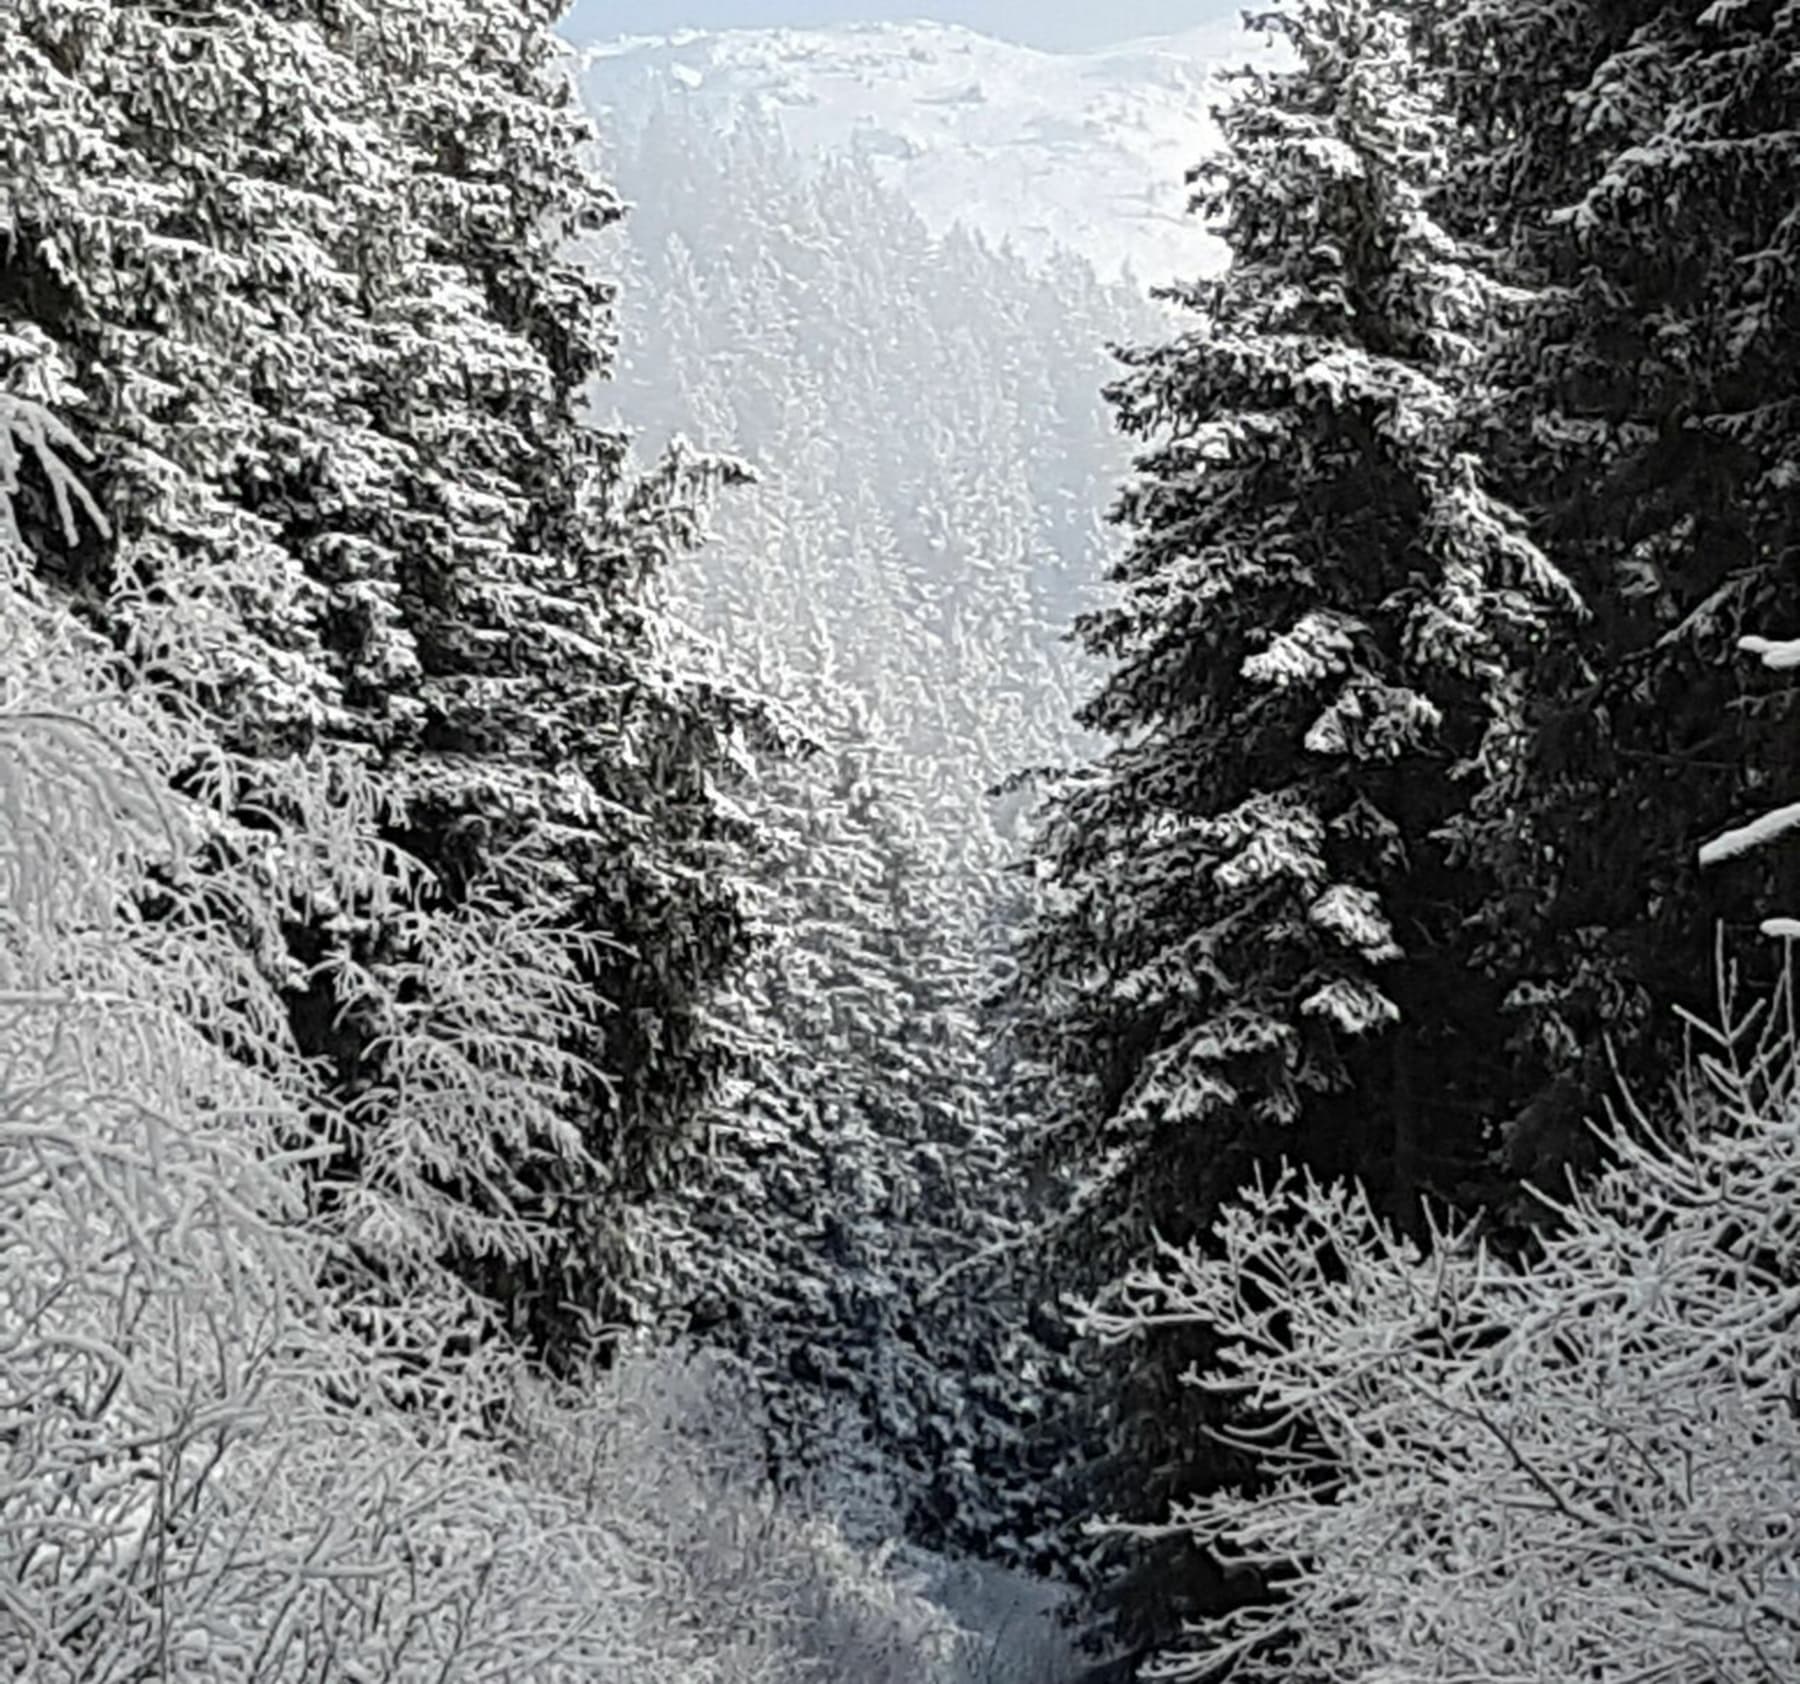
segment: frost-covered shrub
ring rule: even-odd
[[[767,1421],[757,1379],[739,1363],[701,1350],[643,1344],[625,1351],[607,1374],[573,1388],[531,1385],[520,1396],[517,1466],[528,1483],[575,1495],[596,1527],[619,1542],[640,1586],[633,1605],[636,1639],[686,1684],[799,1684],[813,1680],[862,1684],[1051,1684],[1072,1673],[1047,1616],[1054,1598],[1021,1579],[906,1552],[894,1541],[873,1547],[854,1539],[833,1508],[843,1495],[776,1490],[765,1463]]]
[[[200,794],[217,749],[169,677],[133,669],[50,596],[29,569],[15,503],[51,492],[72,545],[80,512],[100,524],[68,466],[77,444],[34,398],[0,392],[0,899],[0,1677],[59,1680],[574,1680],[635,1658],[612,1587],[629,1583],[611,1542],[564,1499],[517,1484],[477,1425],[511,1387],[504,1347],[468,1341],[482,1310],[439,1270],[391,1265],[376,1290],[356,1280],[338,1225],[311,1207],[311,1131],[326,1101],[287,1037],[276,924],[290,899],[366,869],[376,833],[352,766],[315,753],[279,768],[294,826],[244,830]]]
[[[1600,1131],[1614,1168],[1561,1205],[1534,1261],[1510,1264],[1468,1233],[1440,1232],[1426,1248],[1395,1235],[1360,1190],[1285,1174],[1250,1191],[1218,1222],[1210,1248],[1167,1249],[1086,1319],[1107,1340],[1204,1323],[1221,1340],[1217,1365],[1190,1381],[1245,1408],[1243,1442],[1270,1476],[1256,1491],[1228,1487],[1179,1505],[1169,1523],[1224,1559],[1268,1575],[1274,1599],[1193,1630],[1188,1648],[1151,1666],[1145,1677],[1200,1680],[1229,1663],[1235,1681],[1328,1677],[1350,1684],[1416,1684],[1453,1677],[1471,1684],[1782,1681],[1800,1671],[1800,1200],[1800,1078],[1791,1005],[1768,1024],[1726,1012],[1681,1138],[1657,1138],[1636,1114]]]
[[[619,1538],[647,1590],[637,1609],[646,1641],[691,1684],[782,1684],[813,1675],[898,1683],[935,1678],[956,1636],[950,1621],[851,1547],[831,1519],[788,1505],[768,1478],[758,1389],[745,1370],[723,1358],[644,1346],[625,1353],[608,1374],[556,1395],[539,1387],[528,1411],[522,1470],[529,1482],[581,1494],[588,1514]]]
[[[956,1684],[1058,1684],[1077,1678],[1092,1668],[1077,1655],[1072,1630],[1066,1619],[1072,1603],[1068,1587],[982,1560],[938,1558],[920,1563],[928,1595],[954,1618],[969,1636],[960,1656]]]

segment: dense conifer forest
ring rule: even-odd
[[[0,0],[0,1678],[43,1684],[1787,1684],[1800,1675],[1800,1095],[1789,944],[1800,932],[1800,516],[1800,0],[1277,0],[1245,26],[1279,47],[1228,77],[1192,204],[1230,261],[1154,292],[926,224],[869,162],[801,157],[774,122],[707,127],[674,101],[595,130],[542,0]]]

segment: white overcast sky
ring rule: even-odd
[[[1142,36],[1168,33],[1235,18],[1243,7],[1238,0],[697,0],[695,0],[575,0],[561,33],[580,43],[626,34],[663,34],[686,28],[716,29],[737,27],[806,26],[869,20],[925,18],[962,24],[1009,41],[1051,49],[1075,49],[1105,45]]]

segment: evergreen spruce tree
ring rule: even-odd
[[[706,1113],[708,1156],[697,1174],[643,1209],[641,1246],[660,1294],[646,1318],[683,1327],[745,1361],[761,1388],[774,1477],[878,1528],[901,1522],[914,1543],[1025,1562],[1036,1550],[1021,1442],[1039,1378],[1007,1292],[977,1260],[1011,1233],[1003,1190],[1013,1171],[1009,1135],[971,1004],[982,990],[965,951],[953,884],[921,857],[915,804],[897,755],[871,739],[865,705],[841,692],[821,699],[811,715],[824,730],[804,761],[769,760],[741,794],[768,842],[757,877],[761,948],[724,1015],[733,1042],[747,1053]]]
[[[1038,865],[1049,901],[1024,945],[1014,991],[1021,1054],[1054,1096],[1044,1147],[1072,1183],[1068,1264],[1090,1286],[1112,1279],[1151,1239],[1196,1237],[1254,1167],[1283,1154],[1360,1176],[1404,1223],[1425,1193],[1464,1197],[1479,1178],[1495,997],[1471,973],[1462,924],[1484,891],[1484,869],[1455,836],[1486,792],[1512,777],[1529,677],[1548,630],[1578,612],[1570,587],[1487,491],[1463,421],[1482,337],[1513,303],[1432,215],[1431,192],[1448,167],[1452,136],[1400,16],[1362,0],[1302,0],[1263,20],[1296,50],[1295,70],[1249,73],[1221,116],[1226,151],[1198,174],[1201,199],[1233,253],[1227,274],[1174,295],[1198,320],[1173,342],[1132,351],[1114,397],[1122,424],[1146,445],[1115,513],[1133,540],[1115,575],[1118,601],[1080,623],[1085,645],[1112,670],[1081,718],[1113,745],[1047,802]],[[1172,1341],[1100,1376],[1098,1506],[1156,1520],[1170,1500],[1244,1471],[1210,1448],[1175,1379],[1197,1347]],[[1172,1637],[1176,1623],[1233,1595],[1211,1563],[1146,1561],[1111,1585],[1120,1639],[1135,1651]]]
[[[1799,552],[1792,493],[1800,457],[1794,369],[1800,321],[1794,196],[1800,184],[1800,87],[1792,69],[1800,15],[1791,5],[1521,4],[1443,8],[1433,30],[1472,147],[1456,203],[1504,252],[1533,299],[1494,367],[1488,450],[1503,485],[1594,610],[1591,624],[1561,644],[1530,713],[1530,748],[1476,841],[1505,885],[1486,912],[1484,965],[1505,984],[1509,1031],[1505,1145],[1508,1173],[1554,1185],[1565,1163],[1589,1156],[1585,1123],[1620,1069],[1649,1104],[1682,1055],[1676,1006],[1708,1012],[1715,936],[1754,931],[1761,908],[1794,903],[1793,857],[1777,849],[1746,856],[1716,874],[1699,870],[1699,844],[1754,810],[1795,799],[1795,703],[1780,679],[1734,657],[1741,635],[1790,632]],[[1766,945],[1731,943],[1753,972],[1772,961]]]
[[[267,862],[293,892],[285,953],[258,956],[279,971],[302,1048],[327,1060],[348,1123],[320,1189],[377,1272],[410,1250],[456,1257],[477,1284],[501,1294],[546,1350],[568,1304],[595,1311],[611,1291],[618,1206],[656,1183],[680,1153],[717,1061],[701,1030],[704,998],[741,940],[715,775],[743,718],[730,698],[685,679],[661,625],[656,573],[691,536],[703,475],[678,460],[635,477],[622,438],[589,430],[577,412],[611,352],[609,288],[563,253],[618,209],[579,162],[586,129],[557,85],[550,7],[508,1],[259,7],[232,0],[198,11],[23,1],[9,10],[8,71],[0,80],[0,330],[37,332],[74,373],[65,413],[96,450],[95,495],[113,514],[112,532],[43,563],[66,598],[150,676],[175,675],[213,721],[220,753],[185,776],[184,787],[241,816],[272,800],[283,761],[334,748],[390,845],[387,867],[360,883],[314,883],[292,857]],[[546,1223],[561,1236],[556,1266],[525,1265]]]

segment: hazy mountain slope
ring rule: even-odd
[[[1059,760],[1071,749],[1081,661],[1059,636],[1104,575],[1113,541],[1101,515],[1127,461],[1099,395],[1115,368],[1105,346],[1149,332],[1149,306],[1129,289],[1101,284],[1082,260],[1066,255],[1040,268],[994,253],[964,233],[940,239],[865,160],[814,165],[788,147],[773,123],[756,115],[718,134],[693,107],[677,103],[610,135],[616,176],[638,208],[597,259],[622,280],[621,369],[603,396],[658,438],[674,435],[749,459],[761,484],[725,499],[708,549],[672,577],[683,612],[727,647],[735,677],[804,707],[824,687],[845,686],[864,699],[872,731],[904,755],[947,854],[972,859],[988,851],[986,788],[1021,765]]]
[[[1209,110],[1217,95],[1221,64],[1267,53],[1235,26],[1206,28],[1084,55],[1053,54],[1015,46],[951,25],[912,23],[634,37],[584,48],[580,72],[585,98],[604,122],[633,124],[667,98],[678,98],[709,126],[728,128],[750,112],[775,117],[788,141],[804,153],[866,156],[938,234],[962,219],[995,244],[1008,240],[1034,259],[1060,245],[1084,256],[1104,274],[1119,276],[1128,264],[1142,279],[1158,281],[1216,267],[1221,248],[1186,211],[1185,170],[1217,141]]]

